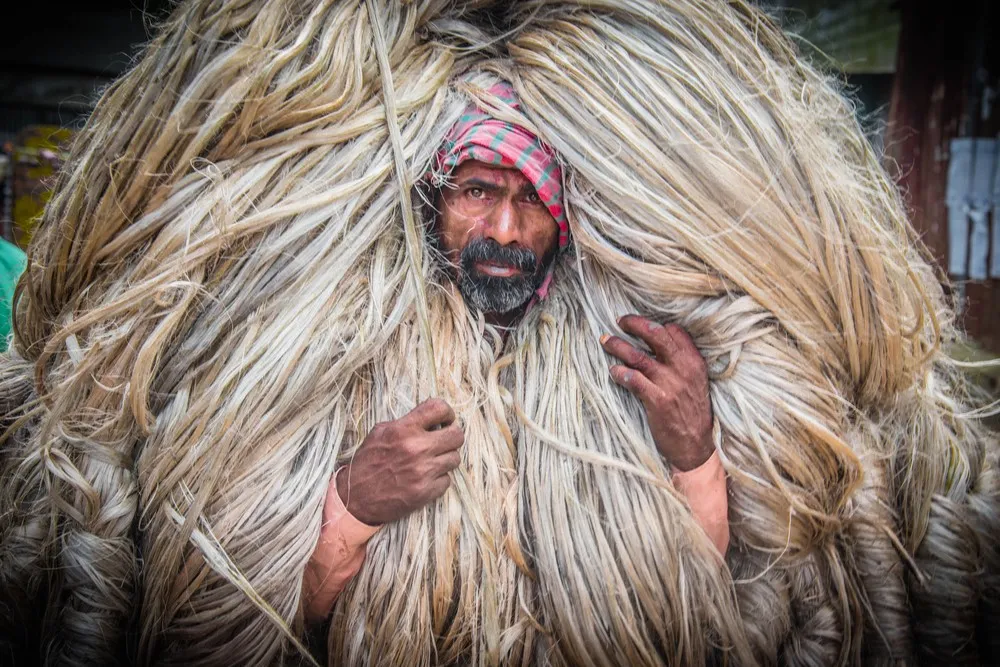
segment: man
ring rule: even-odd
[[[510,329],[538,299],[545,299],[559,252],[569,244],[568,224],[562,201],[561,173],[554,156],[526,129],[495,118],[471,105],[450,133],[438,158],[436,242],[464,299],[492,324]],[[381,425],[368,434],[351,463],[336,471],[326,498],[323,529],[304,578],[304,597],[307,619],[314,624],[324,621],[336,598],[363,564],[366,543],[381,526],[403,518],[441,496],[450,486],[449,474],[461,464],[460,450],[465,438],[450,405],[434,398],[424,402],[402,418]],[[705,363],[688,335],[677,325],[664,326],[634,314],[620,319],[621,329],[648,345],[652,355],[616,336],[604,335],[600,341],[607,353],[621,362],[609,367],[612,378],[642,402],[658,452],[672,465],[674,485],[686,495],[696,518],[723,554],[728,542],[724,475],[711,438],[711,412]],[[489,91],[515,110],[520,106],[510,85],[498,84]]]

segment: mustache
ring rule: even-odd
[[[512,266],[523,273],[528,274],[534,273],[538,267],[538,259],[535,253],[525,248],[507,245],[502,245],[492,239],[477,239],[469,242],[460,254],[460,260],[464,273],[471,274],[477,262],[488,262]]]

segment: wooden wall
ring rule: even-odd
[[[992,37],[999,32],[998,13],[993,0],[959,1],[952,5],[942,3],[900,2],[901,29],[886,138],[886,157],[906,194],[914,225],[940,266],[945,268],[948,250],[946,193],[950,140],[956,137],[1000,137],[1000,99],[993,100],[1000,86],[1000,44]],[[961,312],[962,322],[971,337],[989,352],[1000,354],[1000,285],[997,280],[956,282],[952,287]]]

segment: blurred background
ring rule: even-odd
[[[958,0],[954,2],[923,2],[916,0],[764,0],[759,4],[780,22],[812,58],[841,79],[857,101],[859,120],[905,193],[914,225],[942,270],[949,274],[952,293],[972,343],[955,353],[972,359],[1000,355],[1000,226],[993,209],[1000,209],[1000,172],[996,146],[1000,123],[995,104],[1000,82],[1000,44],[991,39],[1000,26],[995,0]],[[171,10],[169,0],[99,0],[62,7],[25,7],[20,19],[9,20],[0,48],[0,212],[3,238],[26,248],[38,215],[48,198],[50,178],[63,159],[75,129],[83,123],[101,90],[126,70],[153,27]],[[983,381],[997,383],[987,372]]]

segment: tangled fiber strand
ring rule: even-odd
[[[34,242],[17,306],[14,349],[0,361],[0,402],[5,430],[0,461],[0,637],[4,651],[53,664],[276,664],[312,661],[302,645],[301,576],[317,539],[329,477],[370,432],[435,393],[453,405],[466,434],[462,465],[442,499],[379,532],[368,545],[365,565],[336,603],[328,637],[328,662],[347,665],[988,664],[997,653],[1000,498],[997,440],[969,412],[976,402],[940,346],[956,336],[942,291],[905,219],[902,203],[836,87],[807,65],[766,17],[741,2],[618,0],[539,2],[195,0],[180,4],[132,70],[106,92],[76,144]],[[435,194],[416,188],[444,136],[471,98],[536,131],[562,159],[573,244],[560,260],[551,294],[507,336],[467,309],[429,243]],[[638,403],[611,383],[598,339],[629,311],[685,326],[706,358],[718,448],[729,475],[732,546],[721,559],[670,482]],[[515,84],[524,113],[505,108],[482,92],[500,78]],[[137,647],[125,641],[134,620]]]
[[[922,577],[910,576],[910,596],[913,607],[915,643],[921,658],[928,664],[944,661],[956,664],[989,664],[996,650],[995,633],[986,630],[996,619],[998,593],[995,569],[997,554],[997,438],[978,423],[965,417],[961,399],[966,393],[963,380],[948,364],[934,363],[912,392],[900,397],[900,407],[882,427],[883,436],[889,443],[897,501],[903,510],[900,538],[913,557]]]
[[[906,583],[908,574],[912,573],[898,542],[899,521],[890,503],[887,459],[892,455],[881,448],[877,428],[869,423],[861,423],[847,438],[861,458],[865,472],[864,481],[852,500],[855,504],[847,538],[849,553],[854,554],[867,598],[865,605],[867,613],[865,631],[873,637],[865,643],[862,664],[871,665],[909,664],[913,662],[913,644],[909,600]]]

